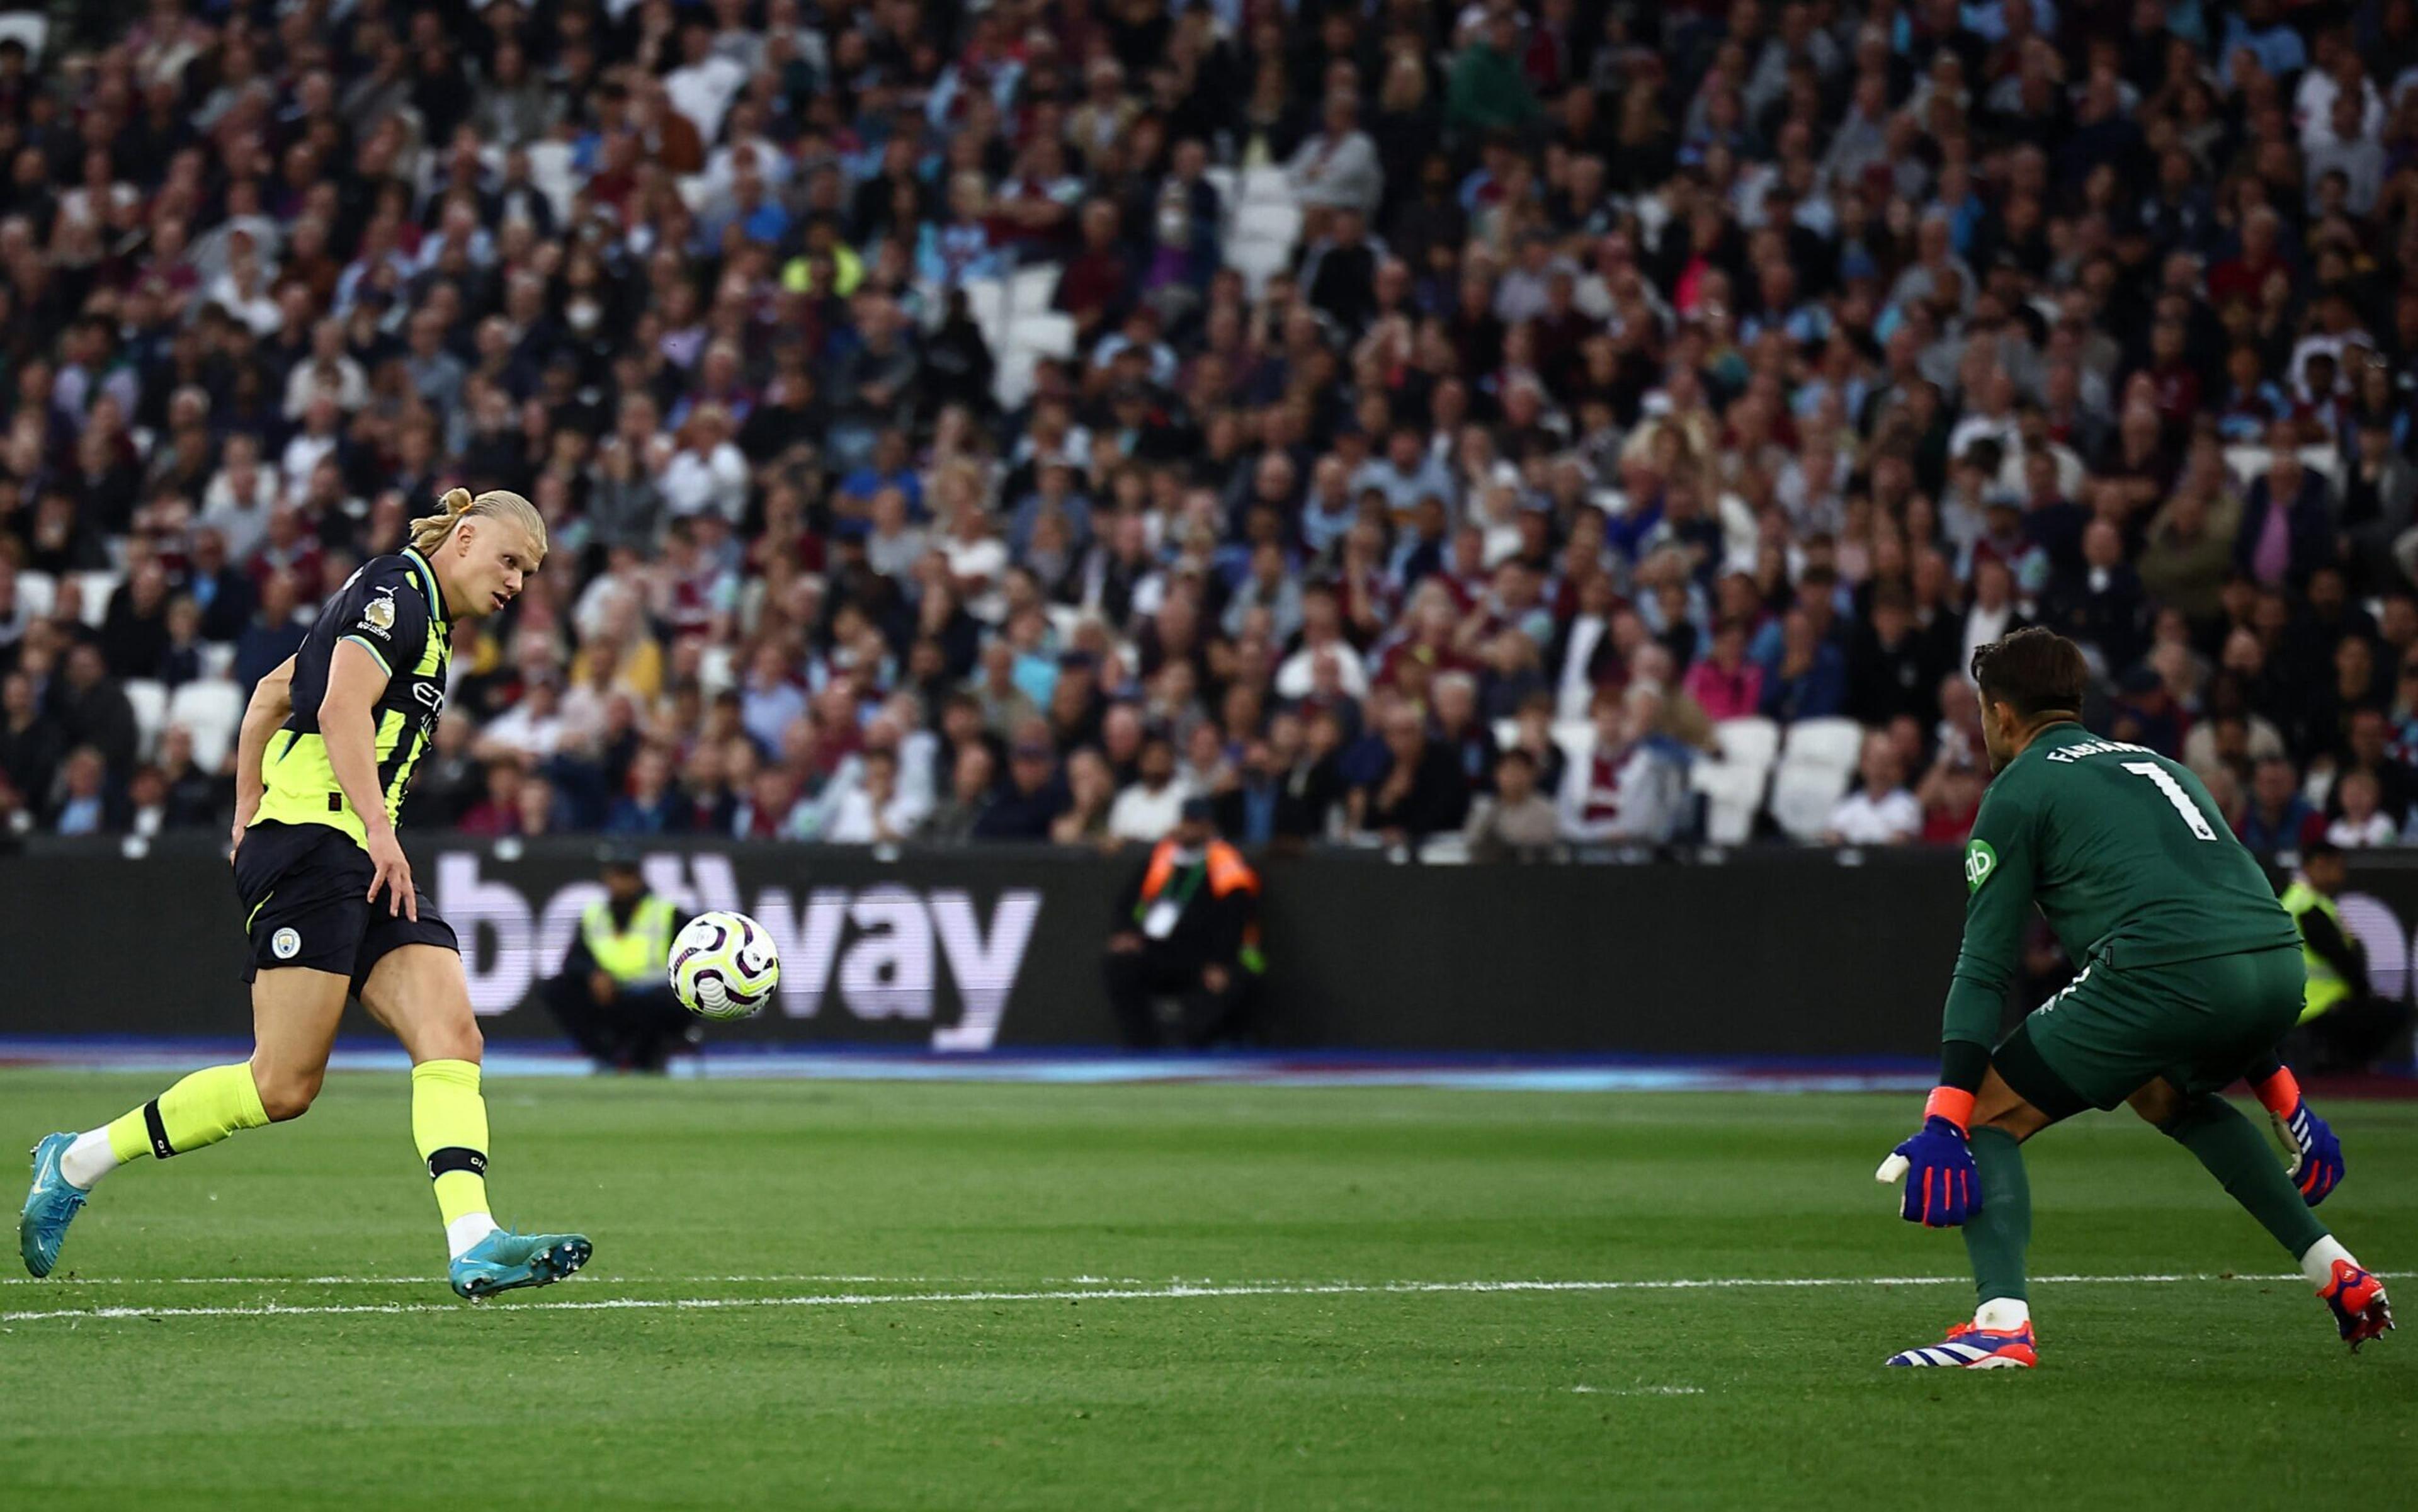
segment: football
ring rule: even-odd
[[[771,936],[752,919],[741,913],[717,910],[703,913],[691,920],[674,939],[668,964],[669,983],[682,1006],[708,1020],[733,1020],[751,1016],[762,1007],[778,985],[781,965]]]

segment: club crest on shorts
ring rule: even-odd
[[[271,949],[274,955],[281,960],[289,960],[298,955],[301,944],[298,930],[290,926],[278,929],[271,939]]]

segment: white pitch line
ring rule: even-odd
[[[1886,1276],[1882,1277],[1689,1278],[1659,1280],[1557,1281],[1542,1280],[1203,1285],[1074,1290],[978,1291],[916,1293],[832,1293],[791,1296],[666,1299],[615,1298],[537,1303],[511,1309],[517,1317],[581,1311],[700,1310],[1004,1303],[1174,1300],[1333,1295],[1424,1295],[1460,1293],[1590,1293],[1738,1289],[1798,1289],[1969,1285],[1967,1276]],[[441,1313],[465,1311],[459,1304],[417,1303],[309,1305],[268,1303],[255,1306],[153,1307],[121,1306],[0,1312],[0,1322],[88,1320]],[[2302,1279],[2296,1275],[2057,1275],[2034,1278],[2045,1284],[2171,1284],[2230,1281],[2268,1282]]]
[[[440,1284],[442,1278],[431,1273],[417,1275],[99,1276],[0,1276],[0,1286],[132,1287],[159,1285],[197,1286],[418,1286]],[[609,1275],[583,1273],[573,1279],[581,1284],[671,1286],[801,1284],[820,1283],[900,1286],[927,1286],[980,1280],[971,1276],[905,1276],[830,1273],[792,1273],[758,1275]],[[1037,1282],[1073,1286],[1150,1285],[1144,1278],[1075,1275],[1035,1277]]]

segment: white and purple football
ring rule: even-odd
[[[696,915],[681,931],[673,942],[668,966],[669,983],[683,1007],[706,1019],[727,1021],[749,1017],[760,1010],[777,987],[780,971],[778,954],[769,934],[752,919],[736,912],[716,910]]]

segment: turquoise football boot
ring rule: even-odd
[[[47,1276],[55,1265],[68,1227],[88,1199],[90,1192],[67,1181],[61,1169],[61,1159],[78,1136],[64,1131],[44,1137],[32,1151],[33,1180],[20,1217],[20,1253],[28,1271],[36,1277]]]
[[[450,1264],[451,1288],[462,1298],[475,1300],[510,1290],[548,1285],[572,1275],[588,1262],[593,1250],[589,1239],[577,1235],[521,1235],[498,1228]]]

